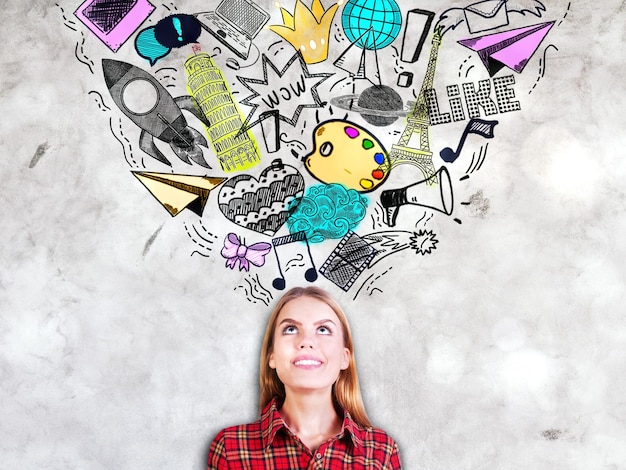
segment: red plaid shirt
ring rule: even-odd
[[[344,418],[341,433],[323,443],[314,453],[295,435],[286,426],[278,411],[276,400],[272,400],[264,409],[259,420],[250,424],[235,426],[224,429],[218,433],[211,445],[208,460],[208,470],[238,469],[255,470],[267,469],[280,470],[327,470],[343,470],[378,469],[393,470],[401,468],[398,448],[393,439],[380,429],[362,427],[353,421],[348,412],[344,412]]]

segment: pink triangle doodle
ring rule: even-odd
[[[544,23],[487,35],[475,38],[470,38],[458,41],[458,43],[476,52],[489,72],[490,76],[494,76],[501,68],[505,66],[520,74],[525,66],[555,22],[551,21]]]

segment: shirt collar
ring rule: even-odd
[[[260,418],[262,434],[262,440],[263,448],[266,449],[271,446],[277,433],[282,429],[288,429],[285,423],[280,415],[278,410],[279,404],[275,397],[264,407]],[[344,417],[341,431],[339,435],[340,439],[347,435],[352,441],[354,447],[354,451],[356,455],[363,453],[363,442],[365,435],[365,431],[353,420],[348,411],[343,410]]]

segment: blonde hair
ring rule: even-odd
[[[326,303],[335,313],[342,324],[344,345],[350,352],[350,359],[347,369],[341,370],[338,378],[333,387],[333,399],[335,403],[348,412],[356,423],[366,427],[371,427],[363,402],[360,390],[354,354],[353,342],[350,328],[345,314],[339,304],[323,289],[313,286],[307,287],[295,287],[286,292],[278,301],[269,317],[262,345],[260,360],[260,406],[261,410],[275,397],[283,401],[286,395],[285,389],[275,370],[269,366],[269,358],[272,352],[276,325],[278,317],[282,309],[289,301],[301,297],[310,297]]]

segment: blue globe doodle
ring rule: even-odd
[[[396,39],[400,32],[402,24],[402,15],[399,7],[395,0],[349,0],[344,7],[342,14],[342,26],[346,35],[351,42],[362,48],[370,50],[383,48],[389,45]]]

